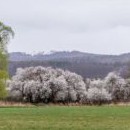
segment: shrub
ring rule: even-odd
[[[105,87],[108,92],[112,95],[112,100],[115,102],[119,101],[123,101],[125,96],[125,91],[126,81],[122,78],[119,76],[120,75],[114,72],[109,73],[106,77],[104,83],[105,81]]]
[[[110,94],[106,91],[107,90],[103,88],[101,89],[95,87],[93,88],[88,89],[87,96],[88,102],[91,104],[97,104],[101,105],[101,104],[110,102],[111,100],[111,94]]]
[[[68,71],[64,71],[60,69],[45,68],[40,66],[36,67],[31,67],[23,69],[18,69],[15,76],[14,76],[9,84],[9,93],[10,97],[21,99],[30,102],[72,102],[81,101],[82,99],[86,94],[86,89],[85,84],[82,77],[74,73],[72,73]]]
[[[107,102],[111,101],[112,97],[111,99],[111,94],[109,93],[108,92],[104,87],[105,85],[103,81],[104,80],[97,79],[99,80],[95,80],[91,81],[90,86],[87,93],[87,99],[90,104],[99,104],[99,105],[103,103],[109,103]]]

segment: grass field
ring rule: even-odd
[[[16,107],[10,108],[12,107],[4,108],[0,108],[0,130],[130,130],[130,106],[99,106],[101,107],[96,106],[84,107],[86,106],[79,107],[75,106],[66,107],[68,106],[46,106],[44,107],[31,107],[27,108],[23,107]]]

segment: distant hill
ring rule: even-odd
[[[21,67],[36,66],[40,65],[45,67],[50,66],[54,68],[61,68],[67,70],[71,70],[69,71],[75,72],[81,75],[86,78],[87,77],[91,78],[98,77],[104,77],[108,72],[113,71],[121,71],[129,65],[130,61],[130,53],[118,55],[108,55],[94,54],[76,51],[69,52],[65,51],[61,51],[63,52],[52,52],[48,54],[41,53],[35,54],[33,55],[20,52],[14,52],[9,54],[9,59],[10,63],[9,67],[10,75],[14,75],[16,70],[16,68]]]

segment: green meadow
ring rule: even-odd
[[[0,130],[130,130],[130,107],[128,106],[44,106],[42,107],[10,107],[0,108]]]

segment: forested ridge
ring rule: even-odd
[[[122,73],[123,76],[125,72],[129,67],[130,59],[130,55],[129,53],[120,55],[102,55],[86,53],[75,51],[71,51],[73,52],[57,52],[50,54],[38,54],[32,55],[24,53],[19,52],[11,53],[9,55],[10,58],[8,59],[10,60],[9,65],[9,70],[10,76],[14,75],[16,71],[17,68],[22,67],[39,66],[58,68],[64,69],[65,70],[69,70],[76,73],[81,75],[85,78],[94,78],[98,77],[102,78],[112,71],[118,71]]]

